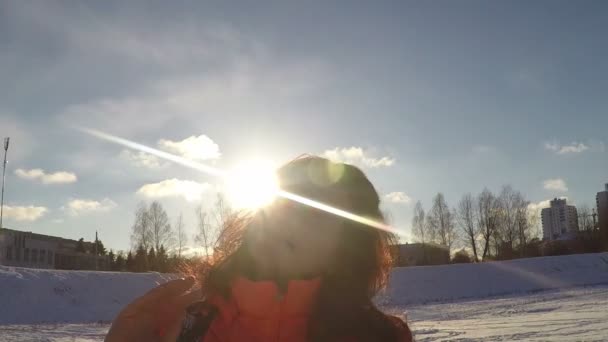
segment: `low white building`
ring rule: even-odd
[[[560,240],[574,238],[579,229],[578,224],[577,208],[572,205],[567,205],[566,199],[560,199],[556,198],[550,202],[550,207],[542,209],[541,215],[543,230],[543,240]]]
[[[57,249],[57,240],[49,239],[40,238],[39,234],[35,234],[30,232],[25,232],[7,229],[0,229],[0,265],[36,268],[54,268],[55,260],[55,256]]]
[[[64,238],[4,228],[0,228],[0,265],[31,268],[88,270],[105,270],[108,264],[107,255],[96,256],[89,252],[93,250],[93,243],[89,242],[83,241],[83,246],[87,252],[77,252],[78,241]]]

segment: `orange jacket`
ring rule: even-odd
[[[255,282],[244,278],[239,278],[234,281],[232,288],[232,295],[229,300],[218,296],[210,299],[210,303],[218,309],[217,313],[201,342],[238,342],[242,341],[263,342],[306,342],[308,320],[311,313],[312,307],[320,287],[320,279],[295,281],[289,282],[287,290],[283,296],[274,282],[268,281]],[[404,323],[402,342],[411,342],[411,333]]]

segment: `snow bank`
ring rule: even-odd
[[[169,280],[172,276],[155,273],[129,273],[107,272],[45,270],[0,266],[0,324],[26,324],[46,322],[87,322],[110,321],[124,305],[157,285]]]
[[[583,285],[608,284],[608,253],[524,259],[488,263],[399,268],[394,269],[388,290],[379,296],[378,303],[385,305],[408,305],[468,298],[481,298],[490,296],[564,288]],[[0,324],[67,323],[78,323],[104,321],[109,322],[125,304],[155,286],[168,280],[173,276],[154,273],[121,273],[109,272],[41,270],[0,266]]]
[[[417,267],[406,267],[394,269],[388,289],[378,299],[381,304],[393,305],[418,304],[467,298],[479,298],[499,295],[531,292],[585,285],[608,284],[608,253],[597,253],[523,259],[475,264],[464,264]]]

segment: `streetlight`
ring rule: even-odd
[[[0,203],[0,228],[3,228],[2,220],[3,218],[3,205],[4,191],[5,177],[5,173],[7,161],[6,159],[9,146],[10,137],[5,137],[4,140],[4,155],[3,170],[2,185],[2,189]]]

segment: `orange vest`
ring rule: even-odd
[[[284,296],[279,290],[275,282],[269,281],[262,281],[256,282],[240,277],[235,280],[232,287],[232,296],[227,300],[219,296],[210,299],[210,303],[216,307],[218,311],[201,342],[238,342],[242,341],[261,342],[306,342],[307,330],[309,318],[321,283],[321,279],[290,281]],[[404,323],[403,341],[411,341],[411,333]]]

